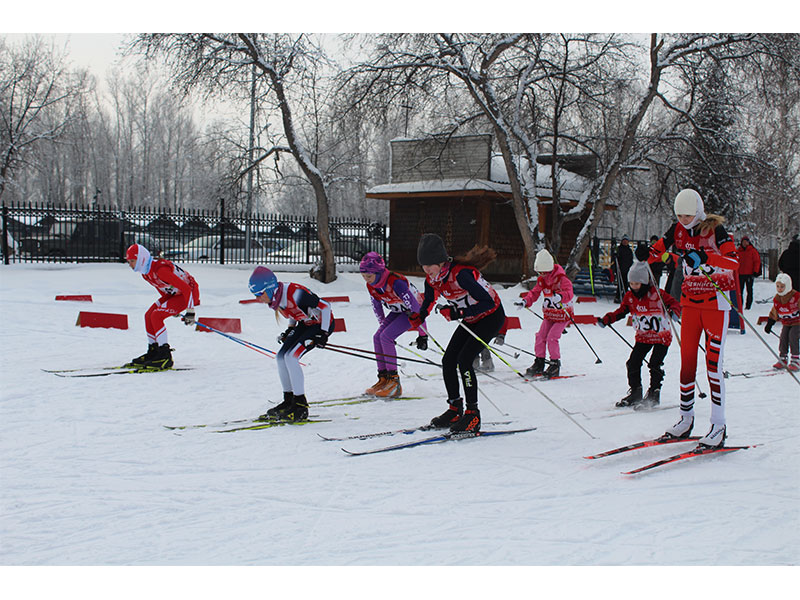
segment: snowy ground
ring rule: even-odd
[[[498,382],[479,375],[483,421],[513,420],[511,427],[537,426],[534,432],[505,437],[462,441],[364,457],[347,457],[339,447],[360,449],[399,442],[398,437],[346,442],[323,442],[316,434],[339,436],[421,425],[445,408],[443,384],[435,369],[409,362],[403,366],[404,394],[424,399],[312,408],[327,423],[230,434],[198,429],[172,433],[164,425],[207,423],[258,415],[281,397],[274,361],[216,334],[196,332],[174,319],[167,322],[176,365],[194,367],[191,371],[92,378],[61,378],[40,370],[120,364],[146,350],[142,314],[155,298],[154,290],[123,264],[105,265],[13,265],[0,267],[0,308],[4,323],[0,436],[0,565],[261,565],[340,566],[509,565],[797,565],[800,560],[800,472],[796,452],[800,427],[800,387],[787,375],[727,378],[729,445],[760,444],[758,448],[666,467],[634,478],[619,473],[673,452],[675,447],[652,449],[590,462],[582,456],[661,434],[677,418],[678,408],[641,414],[612,408],[627,388],[624,364],[630,349],[611,331],[588,325],[580,327],[603,361],[600,365],[576,330],[562,337],[562,374],[580,373],[582,377],[535,384],[590,432],[581,429],[496,359]],[[275,336],[283,329],[266,306],[237,303],[246,297],[250,267],[186,265],[202,288],[199,316],[241,318],[243,339],[277,350]],[[309,401],[358,395],[375,380],[372,362],[325,350],[314,350],[304,361]],[[301,273],[283,273],[279,279],[300,282],[323,296],[349,295],[351,302],[334,304],[335,315],[346,320],[347,332],[334,335],[333,343],[369,349],[376,325],[361,276],[348,272],[326,286]],[[732,374],[768,369],[775,359],[753,332],[729,331],[724,368]],[[520,316],[524,329],[509,331],[508,343],[531,350],[538,319],[512,305],[522,288],[501,290],[508,315]],[[130,330],[77,328],[74,324],[79,310],[128,314]],[[667,358],[662,405],[677,406],[679,351],[675,343]],[[436,316],[429,322],[434,336],[444,344],[455,326]],[[697,400],[698,434],[705,434],[710,408],[708,399]],[[92,294],[93,304],[53,301],[56,294]],[[604,314],[612,303],[577,304],[577,313]],[[756,299],[772,298],[773,283],[756,283]],[[746,316],[753,324],[770,306],[756,303]],[[532,360],[525,354],[509,361],[521,372]],[[634,332],[621,321],[615,327],[632,342]],[[760,332],[775,350],[778,339]],[[708,391],[703,370],[698,382]]]

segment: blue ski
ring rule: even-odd
[[[505,435],[531,431],[537,428],[527,428],[523,429],[468,432],[448,432],[438,435],[411,442],[404,443],[357,452],[348,450],[344,448],[341,449],[350,456],[358,456],[379,453],[430,444],[481,437]]]

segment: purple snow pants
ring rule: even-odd
[[[395,345],[395,340],[403,333],[412,328],[409,320],[405,313],[401,312],[390,312],[373,336],[373,341],[378,370],[382,370],[397,371],[397,363]]]

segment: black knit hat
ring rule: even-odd
[[[442,239],[439,235],[430,233],[422,234],[418,247],[417,255],[419,265],[431,265],[443,263],[450,259]]]

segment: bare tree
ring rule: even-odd
[[[316,201],[319,240],[321,245],[322,263],[321,271],[311,274],[324,282],[334,281],[337,275],[329,228],[329,204],[326,177],[314,161],[308,141],[301,135],[294,114],[290,95],[295,85],[302,87],[305,77],[315,72],[312,67],[325,60],[323,52],[305,35],[293,36],[282,34],[145,34],[138,36],[133,47],[149,54],[162,55],[174,70],[176,78],[188,89],[201,85],[214,87],[229,84],[248,91],[252,68],[259,74],[259,84],[266,86],[273,96],[281,121],[286,142],[284,147],[276,146],[263,153],[259,160],[276,152],[288,152],[293,156],[313,190]]]
[[[38,37],[29,37],[18,46],[7,46],[4,39],[0,39],[0,198],[17,169],[24,164],[32,149],[40,143],[58,139],[74,118],[73,109],[80,96],[86,92],[86,77],[76,77],[70,73],[64,55]]]

